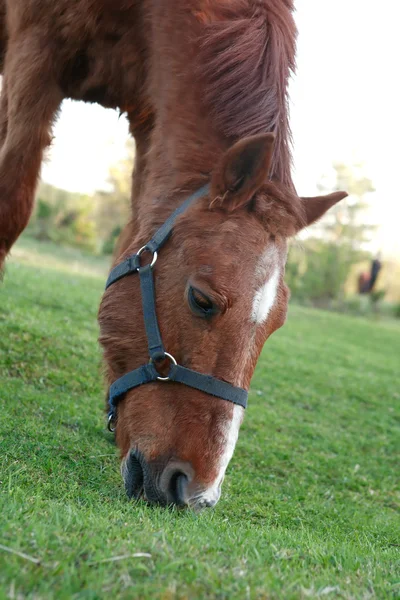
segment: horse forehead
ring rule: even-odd
[[[283,267],[282,248],[272,242],[261,249],[255,247],[241,253],[240,248],[229,249],[218,246],[211,247],[206,253],[197,255],[198,262],[193,273],[216,290],[224,290],[241,294],[246,290],[246,295],[252,296],[251,291],[255,292],[265,285],[269,281],[276,271],[281,271]]]
[[[230,264],[235,265],[240,258],[247,258],[255,253],[259,236],[253,235],[254,239],[250,239],[246,234],[245,224],[241,224],[236,220],[214,223],[211,218],[208,221],[198,222],[195,227],[185,227],[180,226],[177,230],[177,239],[182,240],[180,248],[184,256],[193,263],[202,264],[226,265]]]
[[[265,249],[256,266],[254,293],[252,304],[251,317],[252,322],[260,325],[266,321],[276,301],[280,282],[282,267],[282,259],[279,248],[276,244],[272,244]]]
[[[197,219],[195,227],[181,223],[178,230],[178,235],[183,242],[180,246],[184,261],[199,275],[212,278],[217,278],[220,282],[226,279],[232,284],[238,277],[249,286],[261,277],[265,277],[268,265],[275,264],[279,261],[280,251],[275,243],[268,241],[269,235],[254,219],[248,219],[229,217],[222,221],[213,222],[212,215],[206,213],[206,215],[202,214],[203,220]]]
[[[263,283],[274,270],[280,265],[281,261],[281,253],[280,249],[276,243],[269,243],[263,250],[260,255],[255,267],[255,283]]]

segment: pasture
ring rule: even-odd
[[[267,342],[254,377],[247,413],[217,508],[200,513],[156,508],[128,501],[125,495],[112,436],[105,431],[104,404],[96,314],[107,267],[106,261],[49,244],[37,244],[25,237],[15,248],[0,293],[0,598],[86,598],[266,598],[399,598],[399,380],[400,325],[392,321],[370,321],[292,306],[286,326]]]

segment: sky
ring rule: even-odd
[[[297,73],[290,83],[291,123],[293,135],[294,179],[298,192],[303,195],[316,194],[316,182],[324,175],[329,175],[333,161],[363,163],[365,174],[373,180],[376,192],[369,197],[370,208],[368,220],[379,225],[374,244],[376,250],[382,249],[384,254],[400,256],[400,193],[399,189],[400,89],[400,37],[398,33],[400,18],[400,0],[295,0],[298,30]],[[114,112],[94,105],[65,101],[54,131],[55,139],[42,172],[43,179],[61,188],[89,193],[105,187],[109,166],[125,156],[125,146],[128,136],[127,120]]]

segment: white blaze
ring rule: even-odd
[[[251,317],[253,322],[257,324],[261,324],[265,322],[275,302],[280,278],[280,270],[278,266],[274,270],[271,277],[256,291],[253,301],[252,312]]]
[[[279,263],[279,255],[276,246],[272,245],[266,251],[256,267],[255,278],[259,281],[265,279],[268,271],[273,273],[261,286],[256,292],[253,301],[251,317],[252,321],[258,325],[266,321],[271,310],[275,303],[280,280],[281,270]],[[228,465],[232,457],[238,437],[239,430],[243,415],[243,408],[235,404],[231,421],[226,424],[223,434],[224,440],[224,449],[220,458],[219,473],[213,484],[198,497],[196,503],[198,507],[204,506],[203,502],[212,501],[216,502],[219,498],[220,492],[220,485],[223,479]]]
[[[240,405],[235,404],[233,408],[233,415],[231,421],[227,425],[224,433],[225,445],[222,456],[220,458],[219,473],[212,486],[210,486],[201,496],[200,505],[201,507],[201,500],[206,501],[216,501],[219,499],[220,491],[220,485],[224,477],[226,470],[234,452],[237,441],[244,410]]]

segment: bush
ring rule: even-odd
[[[303,303],[307,300],[314,306],[330,308],[344,300],[344,289],[353,265],[359,262],[366,254],[352,248],[350,244],[345,243],[339,244],[332,242],[328,242],[315,238],[308,238],[303,245],[303,251],[294,246],[290,252],[286,272],[287,283],[291,289],[293,298]]]
[[[113,230],[109,236],[105,241],[103,244],[102,249],[102,253],[106,255],[110,255],[113,254],[116,243],[120,235],[122,230],[122,226],[118,226],[113,229]]]
[[[368,300],[365,296],[352,296],[347,298],[342,301],[341,305],[336,307],[339,311],[354,315],[364,315],[368,313],[370,307]]]
[[[42,241],[51,240],[51,230],[53,223],[52,224],[54,210],[50,203],[40,198],[39,198],[37,202],[36,215],[36,226],[35,237]]]
[[[55,188],[47,184],[41,184],[35,211],[29,229],[35,238],[41,240],[48,240],[81,248],[93,252],[97,247],[95,222],[92,215],[94,206],[93,198],[79,194],[69,192]]]

